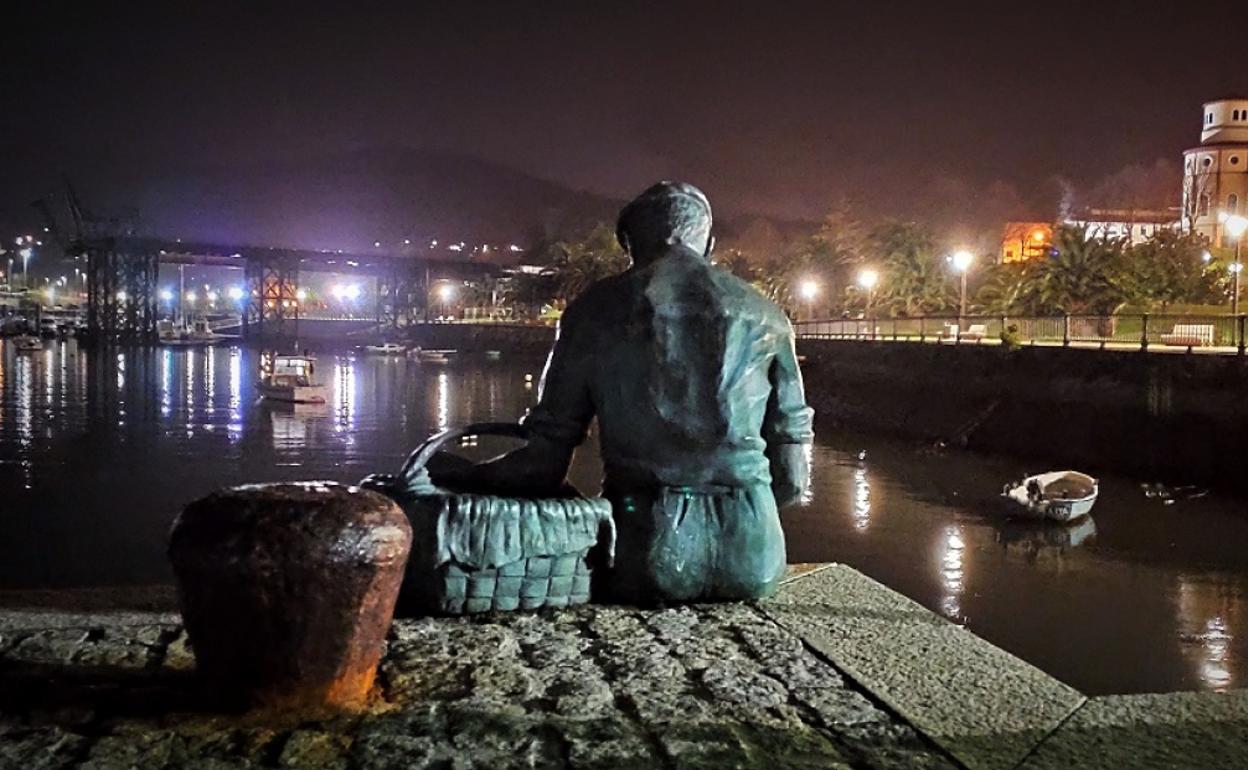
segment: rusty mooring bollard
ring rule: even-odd
[[[378,493],[328,482],[249,485],[219,491],[186,506],[172,527],[169,554],[178,583],[179,602],[201,680],[225,706],[299,710],[356,709],[366,703],[392,617],[411,543],[411,528],[402,510]]]

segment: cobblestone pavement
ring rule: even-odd
[[[375,706],[363,715],[319,718],[221,716],[197,710],[192,676],[193,658],[176,619],[155,614],[85,615],[43,624],[22,613],[0,611],[0,768],[442,768],[839,768],[953,768],[949,760],[916,732],[879,707],[753,605],[734,604],[647,611],[612,607],[589,607],[551,612],[395,622],[381,669]]]

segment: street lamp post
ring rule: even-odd
[[[860,271],[857,277],[857,283],[862,289],[866,291],[866,301],[864,309],[864,316],[868,321],[871,331],[871,336],[874,337],[874,325],[871,321],[871,307],[873,303],[873,295],[874,289],[879,280],[879,273],[873,269],[867,268]]]
[[[951,260],[954,268],[960,275],[960,296],[958,321],[960,330],[963,325],[963,320],[967,312],[967,275],[974,259],[973,254],[966,250],[959,250],[952,255]]]
[[[812,279],[805,279],[799,285],[799,294],[804,301],[807,307],[807,314],[808,320],[814,320],[813,303],[819,291],[819,286],[817,282]]]
[[[1233,215],[1226,218],[1224,226],[1228,235],[1235,240],[1236,244],[1235,260],[1232,266],[1233,280],[1232,314],[1237,316],[1239,311],[1240,285],[1240,273],[1242,269],[1242,248],[1243,236],[1248,227],[1248,218],[1238,215]]]

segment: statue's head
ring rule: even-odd
[[[683,245],[700,254],[709,254],[712,243],[711,236],[712,214],[709,199],[696,187],[687,183],[663,181],[649,188],[621,210],[617,223],[616,234],[622,248],[632,256],[635,263],[646,264],[672,245]]]

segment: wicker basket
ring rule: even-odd
[[[602,542],[609,556],[615,545],[610,503],[603,499],[578,496],[539,499],[450,492],[433,486],[425,465],[444,446],[465,436],[494,435],[527,438],[527,431],[518,424],[484,423],[438,433],[416,449],[396,476],[370,476],[361,484],[388,494],[402,505],[413,528],[413,544],[398,604],[399,614],[457,614],[564,606],[588,602],[590,591],[590,549]]]

